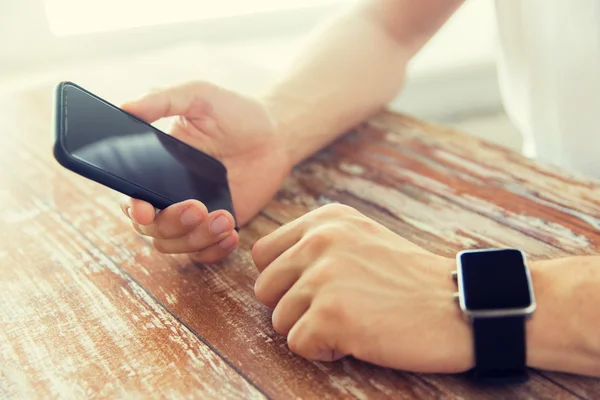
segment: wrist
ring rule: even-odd
[[[540,367],[549,361],[544,359],[548,356],[543,355],[548,352],[544,348],[548,347],[548,336],[550,332],[546,322],[544,301],[546,282],[546,275],[544,270],[540,261],[530,262],[530,272],[533,286],[536,297],[537,307],[536,311],[530,320],[526,322],[526,333],[527,365],[530,367]]]
[[[461,310],[454,296],[458,289],[456,284],[452,277],[452,272],[456,270],[456,262],[454,258],[443,258],[440,262],[441,270],[438,283],[438,290],[442,295],[438,306],[444,310],[445,317],[440,326],[436,327],[443,335],[440,339],[440,346],[443,346],[443,354],[442,361],[448,368],[443,368],[449,372],[463,372],[473,368],[475,362],[474,357],[473,333],[471,324]]]
[[[481,382],[494,383],[515,383],[527,380],[526,362],[527,352],[527,335],[526,330],[536,306],[531,269],[528,265],[525,254],[517,249],[507,248],[503,249],[484,249],[466,250],[458,253],[456,258],[457,266],[454,276],[456,280],[458,303],[464,318],[468,320],[471,331],[473,378]]]
[[[297,137],[294,133],[294,126],[293,121],[294,109],[301,107],[297,104],[295,105],[287,99],[282,94],[268,93],[262,96],[258,99],[268,114],[274,129],[274,139],[277,149],[284,154],[287,163],[290,170],[297,164],[309,155],[302,152],[302,147],[296,141]]]
[[[586,308],[586,303],[594,303],[600,276],[598,269],[600,258],[588,256],[530,262],[529,270],[537,307],[531,318],[524,321],[524,326],[518,327],[514,318],[509,326],[502,323],[476,324],[477,335],[483,334],[477,348],[499,360],[505,358],[497,352],[498,346],[489,340],[505,327],[513,333],[511,345],[517,352],[513,355],[526,357],[526,365],[534,368],[597,375],[600,356],[600,342],[594,335],[590,335],[590,322],[594,320],[597,313],[593,307]],[[525,346],[517,346],[515,335],[525,335]],[[470,367],[474,365],[474,347],[472,348]],[[457,357],[464,362],[466,358],[460,356],[468,353],[461,351]],[[573,273],[573,265],[577,266],[577,273]],[[488,358],[487,368],[492,367]],[[483,322],[486,317],[479,317]],[[474,343],[471,332],[471,343]]]
[[[340,101],[330,99],[334,95],[327,91],[307,91],[295,84],[288,83],[278,86],[259,98],[261,102],[273,121],[279,142],[287,154],[292,167],[298,164],[326,146],[364,118],[360,118],[361,113],[366,115],[365,110],[349,111],[340,105]]]

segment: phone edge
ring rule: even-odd
[[[55,86],[53,100],[53,129],[54,133],[53,144],[53,155],[57,162],[65,168],[75,173],[111,189],[128,196],[149,202],[158,209],[163,209],[175,203],[173,200],[168,199],[149,191],[142,187],[121,179],[80,161],[69,155],[63,143],[64,115],[64,103],[63,96],[64,88],[68,85],[78,88],[93,97],[125,113],[143,123],[149,125],[148,123],[107,101],[94,94],[71,81],[61,81]],[[235,230],[239,231],[236,215],[228,179],[227,169],[221,162],[213,157],[198,150],[199,149],[193,149],[198,151],[201,155],[217,163],[224,170],[229,197],[228,201],[230,208],[225,210],[232,214],[234,220]],[[138,188],[137,193],[129,189],[133,187]],[[177,140],[187,146],[191,147],[186,143],[171,137],[172,139]],[[170,137],[171,136],[159,130],[161,133]]]
[[[64,117],[64,112],[63,89],[68,84],[78,87],[75,83],[65,81],[58,84],[55,89],[53,103],[55,110],[53,114],[54,119],[53,124],[54,135],[53,142],[53,155],[57,162],[65,168],[75,173],[102,185],[125,195],[143,200],[148,202],[159,209],[163,209],[175,203],[173,201],[148,191],[142,187],[126,181],[105,172],[98,168],[93,167],[70,156],[63,143]],[[134,186],[137,190],[131,190]]]

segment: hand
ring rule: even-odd
[[[256,297],[263,303],[273,309],[272,322],[276,331],[286,336],[290,350],[311,360],[332,361],[348,355],[379,365],[398,369],[423,372],[457,372],[469,369],[473,363],[471,332],[452,295],[457,289],[450,272],[455,269],[454,260],[432,254],[407,241],[350,207],[335,204],[322,207],[280,228],[257,242],[253,249],[253,257],[260,274],[255,284]]]
[[[184,85],[152,93],[136,101],[123,105],[122,108],[148,122],[171,116],[177,116],[168,133],[192,146],[217,158],[226,166],[238,224],[243,225],[268,203],[292,168],[282,138],[278,133],[276,125],[265,107],[259,102],[205,82]],[[167,253],[190,253],[194,259],[203,262],[214,262],[224,257],[235,248],[238,242],[238,236],[234,229],[233,217],[224,210],[213,211],[210,215],[202,203],[192,200],[176,204],[157,214],[151,204],[138,200],[128,200],[122,206],[123,211],[132,219],[133,226],[139,233],[153,237],[155,246],[159,251]]]

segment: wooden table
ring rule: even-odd
[[[253,297],[253,283],[257,275],[250,256],[251,245],[260,237],[288,221],[331,201],[349,204],[421,246],[450,257],[463,248],[521,246],[534,259],[569,254],[597,254],[600,247],[600,184],[544,167],[504,149],[400,115],[381,114],[296,169],[272,203],[241,232],[241,247],[221,264],[209,265],[192,264],[187,258],[157,254],[147,240],[133,233],[115,201],[115,193],[62,169],[51,157],[51,87],[43,87],[0,99],[0,307],[0,398],[229,398],[324,399],[328,398],[477,399],[587,399],[600,398],[600,379],[533,371],[531,380],[521,386],[494,388],[477,387],[460,376],[429,375],[399,372],[348,359],[331,364],[309,362],[288,352],[285,339],[272,330],[269,311]]]

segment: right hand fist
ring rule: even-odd
[[[244,225],[269,202],[291,170],[291,165],[282,134],[278,132],[276,124],[266,107],[258,101],[205,82],[196,82],[151,93],[135,101],[122,105],[123,109],[150,123],[166,117],[176,117],[168,133],[194,147],[220,160],[227,167],[229,183],[238,225]],[[131,218],[134,228],[142,234],[153,237],[155,246],[159,251],[167,253],[191,253],[194,259],[203,262],[214,262],[224,257],[236,247],[238,240],[232,215],[223,209],[208,214],[205,206],[198,201],[190,200],[179,203],[157,213],[150,203],[131,199],[122,204],[123,211]]]

